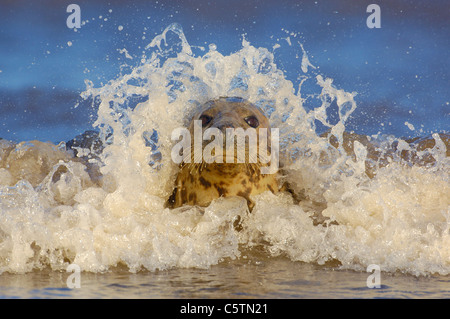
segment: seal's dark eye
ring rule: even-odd
[[[255,128],[259,126],[259,122],[257,118],[254,116],[249,116],[244,119],[249,126]]]
[[[212,117],[204,114],[202,115],[201,115],[199,119],[202,121],[202,126],[204,127],[210,123],[212,119]]]

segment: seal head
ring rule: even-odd
[[[271,139],[271,129],[268,119],[258,107],[241,98],[222,97],[205,103],[190,121],[189,130],[192,137],[201,130],[202,135],[201,146],[195,144],[195,138],[191,140],[191,152],[186,156],[180,166],[180,170],[177,176],[174,192],[167,202],[167,206],[175,208],[186,204],[190,205],[207,206],[217,197],[240,196],[245,198],[251,210],[254,204],[249,197],[266,191],[279,192],[277,173],[269,174],[261,168],[267,167],[270,161],[272,148]],[[265,139],[260,138],[265,135]]]

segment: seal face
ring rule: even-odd
[[[222,196],[240,196],[245,198],[251,210],[254,204],[249,197],[266,191],[277,193],[279,189],[277,174],[264,174],[261,169],[268,166],[268,160],[258,152],[254,153],[252,148],[251,137],[246,135],[245,150],[245,160],[243,161],[239,154],[239,138],[230,134],[234,129],[249,132],[254,131],[259,133],[266,132],[267,140],[261,140],[261,135],[255,140],[258,150],[261,150],[261,141],[267,143],[262,153],[270,158],[271,152],[271,129],[268,119],[260,109],[246,100],[239,98],[222,97],[204,104],[199,112],[194,115],[189,126],[189,131],[192,137],[197,127],[198,131],[201,124],[202,139],[200,155],[195,153],[196,147],[192,138],[190,147],[195,151],[187,156],[180,165],[180,170],[177,176],[174,191],[167,203],[167,207],[176,208],[185,204],[203,206],[208,206],[212,200]],[[214,129],[216,133],[221,133],[221,141],[215,134],[213,140],[205,137],[209,129]],[[210,147],[214,141],[217,147],[223,146],[222,150]],[[205,160],[205,153],[208,149],[211,157]]]

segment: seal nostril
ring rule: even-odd
[[[218,127],[217,128],[221,130],[226,130],[226,128],[235,128],[234,124],[230,123],[223,123],[225,124],[218,125]]]

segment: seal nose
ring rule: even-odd
[[[227,128],[235,128],[235,125],[234,124],[230,122],[225,122],[227,123],[222,123],[218,125],[217,126],[218,129],[224,132],[225,132]]]

